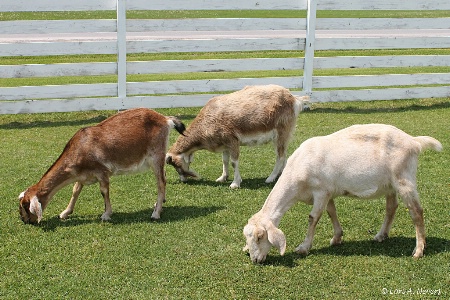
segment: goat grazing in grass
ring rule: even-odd
[[[306,255],[311,248],[316,225],[325,209],[330,217],[335,232],[330,244],[335,245],[342,243],[343,231],[337,217],[334,198],[340,196],[351,196],[364,199],[386,195],[386,216],[379,232],[375,235],[374,240],[381,242],[388,236],[398,204],[397,195],[401,197],[409,211],[416,229],[416,246],[413,252],[415,258],[422,257],[425,246],[425,235],[423,210],[419,202],[416,180],[419,152],[429,148],[439,152],[443,149],[441,143],[432,137],[423,136],[413,137],[392,126],[379,124],[370,124],[366,125],[355,125],[326,136],[311,138],[302,143],[289,159],[283,172],[265,202],[261,210],[250,218],[243,231],[246,241],[245,251],[249,251],[251,260],[258,263],[263,262],[272,246],[276,247],[283,256],[286,248],[286,240],[283,232],[277,228],[283,215],[298,201],[313,205],[309,218],[309,225],[305,240],[295,249],[297,253]]]
[[[24,223],[33,223],[40,222],[44,210],[56,192],[71,183],[75,182],[71,199],[67,207],[60,215],[60,219],[65,219],[73,212],[75,204],[83,186],[99,182],[101,193],[104,199],[105,210],[101,217],[102,220],[109,220],[112,213],[109,195],[109,178],[114,175],[128,174],[142,172],[153,169],[157,181],[158,197],[151,219],[159,219],[165,197],[166,180],[164,172],[165,154],[167,147],[170,128],[175,128],[181,135],[185,129],[183,122],[174,117],[167,117],[145,107],[121,112],[107,119],[95,126],[80,129],[69,141],[60,156],[37,183],[20,194],[19,198],[20,202],[19,206],[20,216]]]
[[[222,152],[223,166],[223,172],[216,182],[226,182],[229,175],[229,164],[230,158],[234,171],[234,178],[230,186],[232,188],[239,188],[242,180],[239,171],[239,154],[241,145],[254,146],[267,143],[273,141],[276,149],[277,159],[273,170],[265,183],[273,182],[281,173],[286,163],[288,143],[295,128],[297,117],[303,106],[303,101],[310,97],[296,97],[291,94],[288,89],[275,85],[267,85],[265,86],[249,86],[237,92],[212,98],[207,103],[188,127],[185,135],[179,137],[169,150],[165,162],[174,166],[180,177],[181,181],[186,181],[188,177],[199,177],[196,173],[189,169],[195,151],[204,149],[214,152]]]

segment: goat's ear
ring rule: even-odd
[[[271,244],[278,249],[281,255],[284,255],[286,248],[286,241],[284,233],[279,229],[274,226],[271,226],[269,230],[267,231],[268,235],[268,239]]]
[[[187,163],[192,163],[194,157],[194,153],[192,153],[188,155],[184,154],[183,153],[183,158],[186,164]]]
[[[41,221],[42,217],[42,208],[41,204],[36,196],[35,196],[31,199],[30,204],[30,212],[35,215],[36,215],[38,219],[38,223]]]
[[[19,198],[18,196],[19,201],[23,199],[25,194],[25,191],[21,192],[23,193],[20,193]]]
[[[172,165],[172,156],[168,154],[167,153],[165,161],[167,165],[168,164]]]
[[[257,241],[261,240],[264,237],[265,231],[266,230],[260,227],[256,227],[254,230],[254,235]]]

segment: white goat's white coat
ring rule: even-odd
[[[299,201],[314,205],[309,217],[309,226],[305,240],[295,250],[301,254],[307,254],[311,248],[316,225],[326,208],[333,224],[334,235],[329,244],[334,245],[342,243],[343,232],[337,216],[333,198],[340,196],[352,196],[365,199],[386,196],[386,215],[382,226],[374,239],[380,242],[386,238],[391,228],[397,206],[397,195],[401,197],[409,210],[416,229],[416,246],[413,253],[414,258],[422,257],[425,244],[425,233],[423,215],[423,210],[420,205],[416,182],[416,176],[419,152],[428,148],[437,151],[442,151],[442,145],[434,138],[425,136],[413,137],[390,125],[375,124],[355,125],[326,136],[311,138],[302,143],[289,159],[283,172],[265,202],[261,210],[250,218],[243,231],[246,241],[245,251],[248,249],[252,262],[263,262],[271,247],[275,246],[283,256],[286,248],[286,240],[282,231],[277,228],[282,217],[290,207]]]

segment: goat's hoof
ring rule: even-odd
[[[269,176],[265,181],[265,183],[272,183],[276,180],[278,176],[273,177],[275,176]]]
[[[229,187],[232,189],[240,188],[240,183],[241,185],[242,179],[240,178],[236,178],[238,179],[234,179]]]
[[[153,212],[150,219],[153,221],[156,221],[160,219],[160,213]]]
[[[375,234],[374,241],[380,242],[384,242],[383,241],[388,238],[388,235],[383,233],[378,233],[376,236]]]
[[[302,255],[306,256],[307,254],[308,256],[309,250],[306,246],[305,246],[301,244],[301,245],[298,246],[295,250],[296,253]]]
[[[104,213],[103,215],[102,213],[101,220],[104,221],[110,221],[111,219],[111,215],[109,214]]]
[[[418,259],[423,257],[423,249],[420,250],[420,252],[417,248],[417,246],[413,251],[412,255],[414,259]]]
[[[338,237],[333,237],[330,241],[330,246],[334,246],[341,245],[343,241],[342,236]]]
[[[64,220],[68,218],[71,213],[72,215],[72,211],[64,211],[60,213],[58,217],[59,219]]]
[[[218,178],[217,177],[216,182],[223,183],[227,181],[228,177],[226,176],[222,176]]]

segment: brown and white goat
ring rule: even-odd
[[[222,152],[223,166],[223,172],[216,182],[226,182],[229,175],[229,164],[230,158],[234,171],[234,179],[230,186],[232,188],[239,188],[242,180],[239,171],[239,154],[241,145],[254,146],[267,143],[273,140],[276,150],[276,163],[272,172],[265,182],[271,183],[281,174],[286,163],[288,143],[295,128],[297,117],[303,106],[303,101],[309,97],[294,97],[288,89],[275,85],[266,85],[264,86],[248,86],[241,90],[233,93],[211,98],[188,127],[185,135],[179,137],[169,150],[166,157],[166,162],[174,166],[180,177],[181,181],[186,181],[188,177],[199,177],[194,171],[189,169],[192,161],[194,152],[203,149],[213,152]]]
[[[175,128],[181,135],[185,129],[184,124],[175,117],[166,117],[152,110],[144,108],[138,108],[121,112],[103,121],[95,126],[80,129],[69,141],[59,157],[43,176],[38,183],[30,187],[19,195],[19,209],[21,218],[24,223],[33,223],[40,222],[44,210],[56,192],[67,185],[74,182],[73,193],[67,208],[60,215],[60,219],[65,219],[73,212],[75,204],[83,186],[99,182],[101,193],[104,199],[105,210],[101,217],[102,220],[109,220],[112,213],[109,194],[109,178],[114,175],[128,174],[142,172],[153,169],[157,181],[158,197],[151,219],[159,219],[165,197],[165,191],[166,181],[164,171],[165,154],[167,147],[170,128]]]
[[[413,252],[415,258],[422,257],[425,245],[425,234],[423,212],[417,191],[416,176],[419,152],[428,148],[437,151],[442,151],[442,144],[434,138],[425,136],[413,137],[392,126],[378,124],[352,126],[327,136],[311,138],[302,143],[287,161],[286,167],[265,202],[261,210],[250,218],[243,231],[246,241],[245,251],[249,251],[251,260],[258,263],[263,262],[272,246],[276,247],[283,256],[286,246],[286,240],[283,232],[277,228],[283,215],[298,201],[313,205],[309,218],[309,225],[305,240],[295,249],[297,253],[306,255],[311,248],[316,225],[325,209],[330,217],[335,232],[330,244],[335,245],[342,243],[343,231],[337,217],[334,198],[340,196],[350,196],[366,199],[386,195],[386,216],[379,232],[375,235],[374,240],[381,242],[388,236],[398,204],[397,195],[401,197],[409,211],[416,229],[416,246]]]

